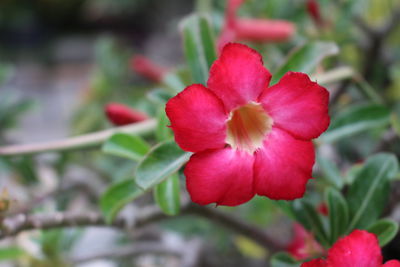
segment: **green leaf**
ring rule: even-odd
[[[274,254],[271,259],[271,267],[298,267],[301,265],[296,260],[287,253],[281,252]]]
[[[183,164],[188,161],[191,154],[180,149],[174,141],[168,141],[159,144],[152,149],[138,165],[136,171],[135,177],[137,185],[146,190],[160,183],[165,179],[180,169]]]
[[[340,171],[335,165],[335,164],[317,154],[316,160],[318,165],[321,169],[323,176],[327,181],[327,182],[335,187],[335,188],[340,189],[343,187],[344,182],[340,173]]]
[[[182,80],[181,79],[176,73],[170,72],[163,76],[163,82],[167,87],[172,89],[176,93],[181,91],[186,87]]]
[[[154,192],[154,197],[156,202],[164,213],[168,215],[175,215],[179,213],[180,209],[180,196],[179,175],[176,173],[164,181],[156,186]]]
[[[138,187],[135,183],[133,179],[127,179],[125,180],[119,181],[109,187],[102,195],[100,199],[100,207],[101,211],[107,222],[107,223],[111,223],[114,219],[118,213],[124,206],[132,201],[144,193],[144,191]]]
[[[388,219],[381,219],[366,229],[368,232],[376,234],[378,238],[380,247],[382,247],[389,243],[396,235],[399,229],[399,225],[395,221]]]
[[[328,188],[325,195],[325,200],[327,204],[328,208],[329,223],[330,229],[330,234],[329,236],[330,244],[332,244],[336,241],[338,237],[344,234],[347,228],[349,221],[349,211],[348,206],[346,201],[340,192],[332,188]]]
[[[329,143],[336,141],[342,138],[357,134],[358,133],[379,127],[382,127],[388,124],[390,119],[390,110],[383,106],[374,104],[369,104],[365,105],[352,106],[345,110],[335,117],[332,120],[331,124],[329,128],[318,140]]]
[[[17,259],[18,258],[24,255],[25,253],[23,250],[17,247],[9,247],[5,248],[1,248],[0,251],[0,261]]]
[[[324,58],[337,54],[339,50],[336,44],[331,42],[311,42],[303,45],[299,47],[290,54],[286,60],[274,73],[272,79],[271,84],[277,83],[284,75],[286,73],[290,71],[301,72],[311,74],[317,66]]]
[[[157,141],[161,142],[173,138],[173,134],[171,130],[168,126],[170,124],[169,119],[168,119],[164,110],[165,109],[159,109],[157,117],[157,125],[155,134],[156,136]]]
[[[328,236],[325,230],[321,217],[312,205],[306,201],[302,200],[299,200],[292,203],[296,220],[301,223],[304,227],[314,234],[316,238],[322,246],[328,247],[329,243]]]
[[[116,133],[109,138],[102,146],[102,150],[104,153],[118,156],[137,161],[141,160],[145,154],[149,151],[150,147],[144,140],[137,136],[123,133]]]
[[[160,88],[158,88],[151,91],[146,95],[149,100],[157,104],[161,104],[164,105],[173,95],[165,90]]]
[[[217,57],[215,45],[214,36],[211,25],[210,25],[208,20],[205,16],[200,16],[199,19],[199,24],[201,40],[206,60],[208,68],[209,69]]]
[[[347,202],[349,206],[351,222],[347,230],[347,234],[354,229],[363,229],[375,221],[380,215],[387,202],[389,193],[389,181],[398,173],[398,164],[397,159],[394,155],[386,153],[380,153],[368,158],[363,168],[357,175],[354,182],[350,186],[347,196]]]
[[[208,70],[216,58],[215,45],[213,39],[212,29],[210,26],[206,17],[194,14],[184,19],[182,23],[183,35],[183,41],[185,56],[192,74],[193,79],[195,83],[200,83],[205,84],[208,77]]]

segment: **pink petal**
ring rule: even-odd
[[[261,92],[268,87],[271,76],[268,70],[264,68],[261,55],[254,50],[244,45],[236,43],[228,43],[223,49],[220,57],[215,61],[210,70],[210,74],[208,82],[208,88],[214,92],[223,102],[227,111],[230,111],[238,106],[246,104],[251,101],[256,101]]]
[[[263,92],[259,99],[266,111],[273,119],[275,126],[286,130],[297,138],[308,140],[318,137],[322,133],[328,128],[330,120],[328,113],[329,94],[327,90],[316,83],[311,81],[307,75],[303,73],[293,72],[288,72],[276,85],[272,86]]]
[[[315,159],[315,155],[313,145],[311,141],[305,141],[296,139],[286,132],[275,127],[274,126],[271,132],[264,141],[263,148],[256,152],[255,168],[255,190],[258,195],[266,196],[272,199],[278,199],[291,200],[302,197],[305,191],[307,181],[311,179],[312,169]]]
[[[225,122],[227,118],[222,102],[209,90],[202,85],[195,84],[188,87],[183,91],[174,97],[170,99],[166,105],[166,112],[171,123],[171,127],[174,132],[176,141],[183,150],[195,152],[201,151],[209,149],[223,148],[225,144],[226,132]]]
[[[341,239],[335,243],[333,247],[329,251],[328,258],[328,262],[329,266],[340,267],[380,267],[382,264],[382,260],[381,251],[378,242],[378,240],[375,235],[363,230],[354,230],[351,234]]]
[[[324,260],[320,259],[314,259],[314,260],[307,262],[304,263],[300,266],[303,267],[326,267],[328,266],[326,262]],[[355,267],[354,265],[353,267]]]
[[[400,262],[397,260],[391,260],[387,262],[383,265],[381,266],[384,267],[400,267]]]
[[[254,196],[253,183],[253,168],[254,160],[253,156],[245,152],[232,149],[228,147],[227,148],[216,150],[210,150],[194,154],[190,159],[186,166],[184,172],[187,180],[187,188],[190,194],[192,201],[202,205],[206,205],[212,203],[217,203],[218,205],[235,206],[247,202]]]

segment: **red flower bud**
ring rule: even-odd
[[[295,31],[295,25],[291,22],[280,20],[254,19],[237,19],[235,27],[236,29],[237,39],[241,40],[254,41],[285,41],[292,37]]]
[[[317,208],[317,211],[321,214],[325,216],[328,216],[328,206],[324,203],[320,203]]]
[[[303,260],[317,255],[321,255],[324,251],[322,247],[315,239],[312,233],[308,232],[303,226],[295,222],[293,226],[294,232],[294,236],[292,240],[286,249],[286,251],[290,254],[295,258],[299,260]]]
[[[295,29],[294,24],[287,21],[279,20],[255,19],[241,19],[236,16],[236,12],[244,0],[228,0],[228,4],[226,9],[224,25],[217,41],[217,45],[218,51],[221,51],[224,46],[228,43],[236,41],[252,41],[259,42],[272,41],[276,42],[285,41],[294,35]]]
[[[108,103],[110,104],[106,105],[105,110],[106,115],[110,122],[117,126],[121,126],[141,121],[145,120],[149,118],[146,114],[119,103]]]
[[[323,26],[323,21],[321,16],[320,9],[318,2],[315,0],[307,0],[306,4],[308,13],[313,20],[316,25],[319,26]]]
[[[151,81],[158,82],[162,82],[163,78],[167,71],[167,69],[161,66],[160,66],[153,62],[148,58],[144,56],[140,55],[136,55],[132,57],[131,62],[131,68],[138,74],[142,76]]]

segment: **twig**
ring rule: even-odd
[[[106,140],[115,133],[119,132],[128,133],[139,134],[143,134],[148,132],[154,129],[156,125],[156,119],[150,119],[145,121],[132,124],[125,126],[110,129],[93,133],[70,138],[58,141],[54,141],[34,144],[18,145],[14,145],[10,146],[0,147],[0,156],[5,156],[26,155],[30,154],[48,152],[59,151],[63,151],[84,148],[95,146],[99,145]]]
[[[129,226],[139,227],[168,218],[168,217],[157,208],[153,207],[151,208],[143,209],[140,214],[137,215],[133,224],[125,218],[119,217],[111,224],[107,224],[102,215],[97,212],[89,212],[82,214],[77,214],[64,212],[60,212],[52,214],[40,214],[30,215],[20,214],[13,217],[6,217],[3,221],[0,229],[0,239],[9,236],[13,236],[23,231],[32,230],[43,230],[69,227],[92,226],[114,227],[124,229],[131,227]]]
[[[95,226],[114,227],[122,229],[129,229],[133,227],[141,227],[148,224],[169,218],[156,207],[143,209],[136,215],[133,223],[122,217],[117,218],[111,225],[107,224],[100,213],[94,212],[82,214],[59,213],[44,215],[26,215],[22,214],[12,217],[8,217],[4,219],[1,228],[0,239],[9,236],[13,236],[23,231],[40,229],[42,230],[58,228],[85,226]],[[232,230],[247,237],[272,252],[276,252],[283,249],[284,245],[270,237],[267,233],[256,226],[248,223],[228,213],[219,210],[215,208],[210,208],[193,204],[183,205],[182,214],[192,214],[203,217],[227,227]]]
[[[342,66],[326,72],[321,74],[319,74],[312,76],[312,80],[316,80],[319,84],[326,85],[335,82],[348,79],[353,77],[354,73],[353,69],[350,67],[346,66]]]

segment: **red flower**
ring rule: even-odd
[[[131,68],[137,73],[142,76],[151,81],[158,82],[162,82],[163,78],[167,71],[167,69],[156,64],[146,57],[141,55],[136,55],[132,57],[131,62]]]
[[[287,252],[289,253],[298,260],[303,260],[315,256],[319,255],[323,253],[323,249],[319,243],[315,240],[313,235],[306,230],[302,225],[296,223],[293,225],[294,231],[294,237],[292,241],[287,248]]]
[[[323,26],[323,22],[322,17],[320,12],[320,8],[318,2],[315,0],[307,0],[306,4],[308,13],[313,20],[316,25],[319,26]]]
[[[329,126],[328,105],[329,94],[326,89],[311,81],[307,75],[302,73],[289,72],[275,85],[269,87],[271,75],[263,65],[262,58],[258,52],[242,44],[232,43],[225,46],[220,56],[211,67],[207,88],[200,84],[193,84],[167,102],[166,109],[176,141],[183,150],[194,152],[184,171],[187,178],[187,187],[193,201],[203,205],[215,202],[220,205],[235,206],[248,201],[256,194],[266,196],[272,199],[283,199],[290,200],[302,197],[305,191],[306,183],[310,179],[315,156],[311,139],[318,137]]]
[[[320,259],[316,259],[301,265],[303,267],[375,267],[400,267],[400,262],[396,260],[389,261],[382,265],[382,261],[383,261],[377,237],[375,235],[363,230],[354,230],[351,234],[337,241],[328,252],[328,256],[326,260]]]
[[[117,126],[121,126],[141,121],[148,119],[147,115],[141,112],[119,103],[108,103],[110,104],[106,105],[105,110],[106,115],[110,122]]]
[[[225,22],[219,38],[217,42],[218,51],[221,51],[222,49],[227,43],[235,41],[249,41],[262,42],[271,41],[276,42],[285,41],[292,37],[295,31],[295,27],[293,23],[287,21],[279,20],[258,19],[240,18],[236,18],[236,12],[240,5],[242,4],[243,0],[228,0],[228,4],[225,16]]]

